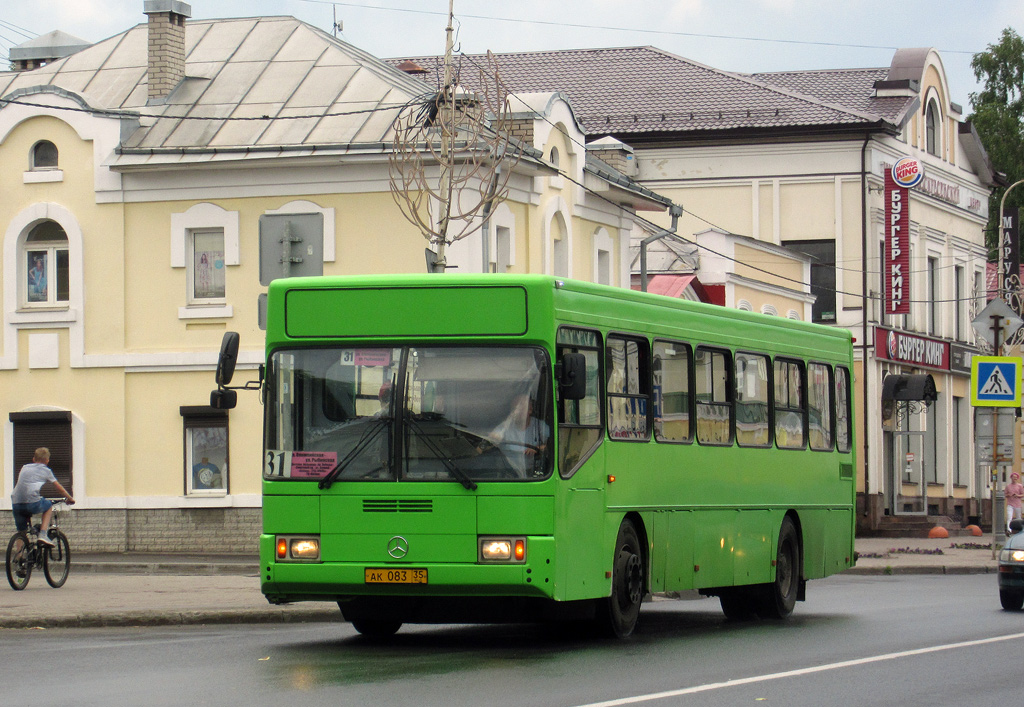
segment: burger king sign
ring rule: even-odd
[[[903,188],[912,188],[921,182],[924,177],[924,171],[923,166],[917,158],[905,157],[896,162],[891,169],[891,174],[896,185]]]
[[[910,310],[910,265],[909,258],[910,244],[909,189],[920,183],[924,176],[923,166],[916,158],[904,157],[896,162],[885,175],[885,279],[886,311],[891,314],[908,314]]]

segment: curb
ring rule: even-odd
[[[187,611],[96,613],[87,613],[76,616],[23,616],[0,619],[0,629],[23,629],[39,630],[67,628],[181,626],[204,624],[260,624],[283,623],[345,622],[337,607],[330,609],[313,608],[271,611],[261,610]]]
[[[72,558],[71,573],[97,574],[154,575],[209,576],[222,575],[259,576],[260,572],[258,562],[250,564],[231,563],[200,564],[184,562],[149,562],[85,561],[77,562]]]
[[[922,566],[852,567],[839,574],[846,575],[882,575],[886,576],[899,575],[921,575],[930,574],[951,575],[996,574],[998,570],[996,566]]]

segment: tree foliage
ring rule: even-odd
[[[974,55],[971,62],[975,77],[982,85],[982,91],[970,94],[973,112],[969,119],[976,128],[996,170],[1005,174],[1009,185],[1024,178],[1024,40],[1011,28],[1005,28],[997,43],[988,45],[987,50]],[[1001,187],[994,190],[990,200],[990,216],[987,232],[989,245],[994,247],[996,243],[1000,201],[1005,190]],[[1006,204],[1024,207],[1024,184],[1012,190]]]

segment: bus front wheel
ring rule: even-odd
[[[608,635],[618,638],[625,638],[632,634],[637,624],[640,608],[644,593],[644,569],[643,554],[638,535],[632,523],[627,520],[621,524],[617,538],[613,562],[611,595],[605,600],[606,605],[601,617],[604,631]]]
[[[790,518],[786,516],[783,520],[780,528],[775,567],[775,581],[760,586],[760,597],[758,613],[764,618],[782,619],[788,617],[793,611],[797,597],[800,580],[800,545],[799,536],[795,526]]]

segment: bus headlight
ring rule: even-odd
[[[526,539],[522,537],[479,537],[479,562],[494,563],[524,563],[526,559]]]
[[[283,562],[296,561],[317,562],[320,558],[320,538],[315,536],[276,536],[276,559]]]

